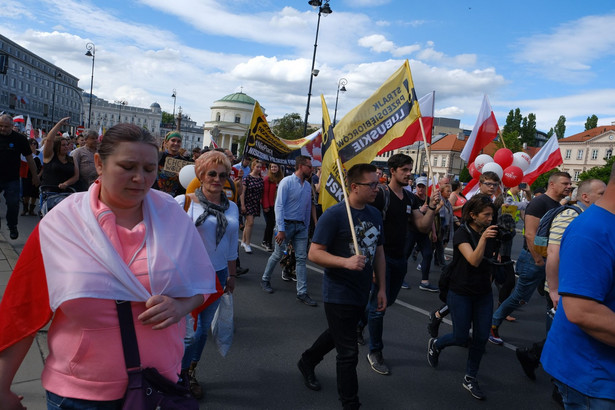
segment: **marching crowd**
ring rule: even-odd
[[[128,300],[142,368],[151,367],[171,382],[183,382],[196,399],[204,396],[196,372],[222,292],[233,293],[236,277],[249,272],[240,266],[240,251],[251,255],[254,220],[263,212],[266,225],[261,245],[271,253],[260,281],[263,292],[274,293],[273,274],[280,262],[285,265],[281,279],[296,282],[296,299],[311,308],[318,305],[307,292],[306,260],[324,267],[322,300],[328,327],[303,352],[296,362],[307,389],[321,390],[315,368],[331,350],[336,350],[337,389],[343,409],[360,408],[356,367],[367,327],[370,369],[385,376],[391,373],[384,356],[383,328],[386,311],[405,287],[408,259],[421,257],[419,290],[438,293],[443,304],[433,307],[427,327],[430,337],[427,349],[428,365],[436,369],[445,349],[452,346],[467,346],[468,357],[461,384],[475,399],[485,399],[477,378],[486,343],[504,344],[499,330],[518,308],[528,302],[536,289],[545,299],[547,338],[536,334],[536,344],[517,349],[516,355],[525,374],[533,379],[540,364],[553,377],[553,398],[568,408],[615,408],[615,230],[615,167],[608,184],[598,180],[581,181],[573,196],[571,176],[561,171],[551,175],[544,193],[532,192],[528,186],[504,187],[495,172],[482,173],[478,192],[468,199],[462,193],[462,184],[445,176],[432,186],[425,175],[414,179],[412,158],[401,153],[390,156],[387,170],[360,163],[347,170],[347,199],[323,212],[317,202],[321,170],[312,166],[311,157],[298,156],[293,170],[246,157],[237,162],[231,151],[223,149],[183,152],[181,132],[168,132],[161,151],[148,131],[128,124],[116,124],[99,140],[96,132],[87,132],[78,149],[59,133],[64,118],[49,132],[39,157],[38,145],[13,131],[10,116],[0,116],[0,185],[7,203],[7,222],[11,238],[16,240],[20,190],[24,215],[32,214],[39,203],[46,206],[43,218],[28,239],[0,305],[0,403],[7,409],[21,409],[20,400],[9,387],[37,332],[50,321],[49,351],[42,377],[49,408],[121,408],[128,381],[127,370],[117,364],[128,359],[129,344],[119,335],[120,305]],[[184,188],[172,161],[193,162],[196,178]],[[510,254],[518,222],[523,221],[523,249],[518,256]],[[439,325],[449,313],[454,327],[450,334],[439,335]],[[31,170],[19,184],[20,154]],[[84,305],[97,306],[94,317],[84,314]],[[186,240],[180,243],[174,234],[181,231]],[[435,279],[432,264],[442,270]],[[451,259],[444,253],[447,246],[453,250]],[[58,196],[67,190],[85,192]]]

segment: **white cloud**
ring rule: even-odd
[[[521,39],[518,45],[521,49],[517,54],[517,59],[533,66],[549,79],[565,82],[572,80],[576,82],[583,82],[594,75],[591,71],[592,65],[603,58],[615,56],[615,38],[612,34],[612,29],[615,25],[615,13],[605,15],[584,17],[577,20],[560,25],[549,34],[541,34]]]
[[[464,115],[465,111],[461,108],[456,106],[448,106],[450,107],[446,107],[439,109],[435,110],[435,115],[439,117],[452,118],[457,118],[463,115]]]

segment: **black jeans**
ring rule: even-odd
[[[337,387],[339,398],[344,409],[357,409],[360,405],[358,394],[358,384],[356,368],[358,361],[358,351],[356,327],[366,307],[362,306],[335,304],[325,302],[324,306],[328,327],[317,339],[311,347],[302,354],[303,361],[308,365],[315,366],[322,361],[325,355],[335,348],[337,353],[336,358]]]
[[[275,223],[275,216],[274,209],[270,208],[266,213],[264,210],[264,214],[266,225],[264,232],[263,240],[266,244],[273,245],[273,234]]]

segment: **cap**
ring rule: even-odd
[[[428,179],[425,177],[420,177],[416,179],[416,184],[417,186],[422,184],[423,185],[427,187],[428,183]]]

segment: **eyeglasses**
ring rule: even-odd
[[[487,186],[490,187],[496,187],[500,184],[497,183],[489,182],[482,182],[482,184]]]
[[[368,186],[371,189],[375,189],[378,187],[379,183],[380,182],[361,183],[363,182],[355,182],[356,185]]]
[[[213,170],[209,171],[208,171],[206,175],[211,178],[215,178],[219,176],[221,180],[223,180],[227,179],[229,174],[225,172],[218,173],[217,171]]]

